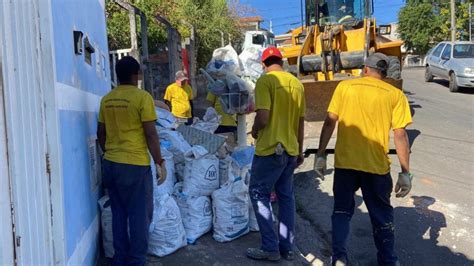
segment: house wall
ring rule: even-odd
[[[60,158],[63,194],[65,256],[68,264],[87,265],[92,265],[97,258],[99,247],[99,214],[97,201],[101,192],[101,188],[97,173],[91,165],[98,157],[90,155],[96,148],[96,135],[97,115],[101,96],[110,91],[110,73],[104,5],[104,0],[85,0],[77,1],[51,0],[53,24],[53,37],[56,73],[55,90],[57,117],[59,126]],[[84,54],[80,55],[75,55],[73,34],[74,30],[82,32],[89,40],[96,52],[92,54],[92,64],[86,63]]]

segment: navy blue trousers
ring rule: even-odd
[[[251,172],[251,176],[249,189],[249,193],[259,227],[262,240],[261,249],[265,251],[292,251],[294,242],[295,212],[295,203],[293,185],[293,174],[296,167],[296,157],[290,156],[286,152],[282,155],[258,156],[254,156]],[[273,186],[278,197],[279,211],[279,233],[277,237],[273,227],[272,213],[270,207],[270,196]]]
[[[334,208],[332,218],[332,239],[333,261],[339,259],[348,260],[346,246],[349,233],[350,221],[354,213],[355,206],[354,195],[357,190],[361,188],[364,202],[368,210],[372,225],[374,241],[378,251],[377,256],[379,265],[396,265],[397,259],[394,250],[394,227],[393,208],[390,203],[390,196],[393,186],[392,178],[389,173],[385,175],[377,175],[359,171],[335,168],[333,188],[334,196]]]
[[[148,246],[149,227],[153,213],[153,181],[150,166],[141,166],[117,163],[106,160],[103,161],[104,179],[104,184],[108,191],[111,202],[114,252],[113,265],[145,265]]]

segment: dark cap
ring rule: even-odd
[[[381,53],[374,53],[367,57],[364,63],[364,66],[383,71],[387,71],[389,62],[389,59],[385,54]]]

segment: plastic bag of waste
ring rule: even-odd
[[[169,195],[165,195],[154,200],[154,205],[153,218],[149,228],[149,232],[148,253],[161,257],[168,255],[187,245],[186,236],[179,208],[174,198]]]
[[[202,121],[201,120],[197,120],[192,126],[193,127],[210,133],[214,133],[220,125],[221,117],[213,107],[208,107]]]
[[[213,51],[213,55],[211,60],[208,64],[206,68],[206,72],[210,74],[214,79],[224,79],[227,73],[230,72],[240,76],[242,72],[241,69],[241,63],[237,53],[231,45],[227,45],[227,46],[219,48]]]
[[[175,163],[179,163],[184,162],[184,153],[191,149],[191,147],[189,144],[183,137],[179,132],[175,131],[168,130],[164,130],[159,133],[160,140],[161,142],[166,141],[171,144],[167,148],[168,150],[173,153],[173,158]]]
[[[241,60],[243,68],[242,75],[245,76],[251,77],[255,79],[258,79],[263,73],[264,72],[261,64],[261,58],[264,48],[258,47],[249,47],[245,49],[244,49],[240,55],[239,54],[239,59]]]
[[[155,110],[158,118],[156,122],[156,124],[160,130],[163,129],[175,129],[177,124],[176,122],[176,118],[174,117],[172,113],[166,110],[161,108],[155,107]]]
[[[181,213],[182,218],[188,244],[194,244],[198,238],[211,230],[212,226],[212,208],[211,201],[209,196],[203,196],[193,197],[188,195],[182,191],[183,183],[177,183],[173,195],[175,198]]]

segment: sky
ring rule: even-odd
[[[272,26],[274,34],[282,34],[293,28],[295,28],[301,25],[301,11],[300,6],[301,0],[240,0],[240,3],[249,6],[254,10],[256,14],[248,14],[251,15],[259,15],[264,19],[263,28],[270,29],[270,19],[272,22]],[[405,5],[405,0],[374,0],[375,10],[374,14],[378,24],[386,24],[397,21],[397,16],[399,9]]]

